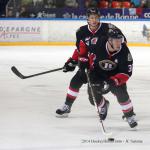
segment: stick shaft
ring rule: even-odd
[[[29,78],[34,77],[45,74],[58,71],[63,69],[64,68],[59,68],[47,71],[35,74],[34,74],[27,76],[23,75],[14,65],[13,67],[11,67],[12,72],[20,78],[22,79],[26,79]]]
[[[95,96],[92,86],[89,75],[89,72],[86,68],[86,73],[87,79],[91,92],[93,100],[97,114],[98,114],[100,121],[102,132],[105,136],[106,134],[106,136],[111,134],[112,133],[107,133],[104,126],[103,122],[100,117],[100,113],[97,105]]]
[[[61,70],[62,70],[62,68],[59,68],[55,69],[43,72],[31,75],[25,77],[28,78],[29,78],[41,75],[54,72]]]

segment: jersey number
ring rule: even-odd
[[[133,66],[134,65],[128,65],[128,72],[132,72]]]
[[[106,63],[105,64],[104,68],[107,69],[111,69],[112,68],[112,64]]]

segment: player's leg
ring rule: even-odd
[[[67,93],[65,102],[63,106],[62,107],[62,108],[56,110],[57,117],[67,117],[71,110],[72,105],[76,99],[78,95],[79,91],[79,90],[83,84],[87,82],[86,77],[86,75],[81,73],[79,70],[73,77],[71,80]]]
[[[116,95],[118,101],[122,109],[122,113],[123,111],[125,118],[126,116],[127,121],[132,129],[133,128],[138,125],[137,124],[137,123],[135,119],[135,115],[133,107],[131,100],[127,91],[127,87],[126,84],[124,84],[118,87],[111,87],[111,92]]]
[[[101,83],[103,82],[99,81],[99,79],[94,76],[91,75],[90,78],[91,78],[91,82],[92,90],[93,90],[96,101],[96,103],[98,107],[100,115],[101,120],[105,120],[106,119],[109,105],[109,101],[105,99],[102,95],[102,90],[101,92],[102,87]],[[91,89],[88,84],[88,92],[89,100],[92,105],[94,105],[93,96],[92,98]]]

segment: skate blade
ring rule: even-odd
[[[137,125],[134,127],[130,128],[130,131],[137,131],[138,129],[138,125]]]
[[[57,114],[56,113],[56,117],[59,118],[68,118],[69,114],[70,113],[66,113],[61,115]]]

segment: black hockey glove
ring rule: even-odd
[[[89,62],[88,58],[82,57],[80,58],[79,58],[78,62],[78,66],[81,71],[85,71],[85,69],[89,68]]]
[[[69,58],[67,62],[65,64],[63,68],[63,72],[74,71],[77,64],[77,61],[76,61],[71,58]]]
[[[108,79],[107,82],[110,86],[116,87],[115,81],[111,79]]]

